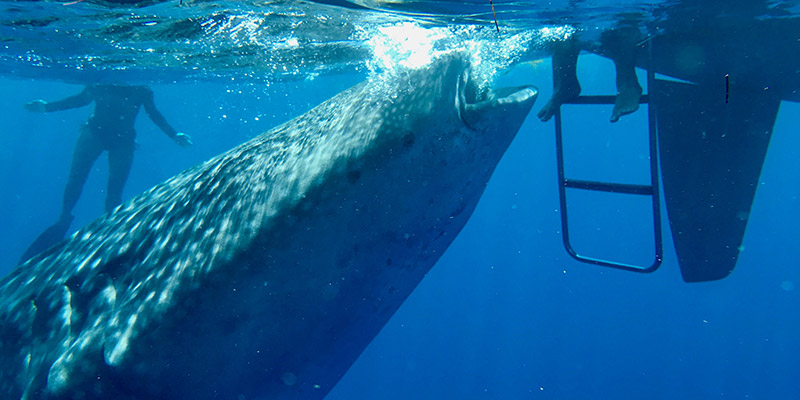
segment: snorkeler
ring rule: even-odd
[[[635,28],[621,28],[603,32],[601,40],[603,53],[615,62],[617,94],[610,121],[617,122],[621,116],[635,112],[638,108],[642,90],[635,73],[636,51],[639,34]],[[575,99],[580,95],[581,90],[576,71],[578,55],[581,49],[577,37],[573,36],[565,42],[558,45],[554,50],[552,62],[554,91],[551,98],[538,114],[541,121],[547,121],[553,116],[560,105]]]
[[[82,107],[94,102],[96,110],[81,129],[75,148],[70,172],[64,193],[61,213],[58,222],[46,230],[27,250],[20,261],[24,261],[62,239],[73,219],[72,211],[78,200],[92,165],[104,151],[108,151],[109,171],[105,207],[106,213],[121,203],[123,188],[130,172],[135,148],[135,136],[134,123],[142,105],[151,120],[169,137],[182,147],[192,146],[190,137],[173,129],[155,105],[152,90],[143,86],[106,85],[87,85],[84,90],[78,94],[55,102],[36,100],[25,104],[25,109],[32,112],[50,112]]]

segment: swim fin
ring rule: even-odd
[[[34,240],[34,241],[23,254],[18,263],[21,264],[43,251],[64,239],[65,236],[74,218],[71,214],[67,216],[60,218],[56,223],[49,227]]]

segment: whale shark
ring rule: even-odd
[[[342,92],[309,111],[225,153],[172,178],[99,218],[63,241],[27,261],[0,282],[0,397],[7,399],[323,399],[436,262],[469,219],[495,167],[523,123],[538,94],[533,86],[478,90],[467,54],[449,53],[421,68],[387,72]]]

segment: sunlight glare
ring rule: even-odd
[[[434,50],[434,42],[447,37],[441,29],[425,29],[414,23],[405,22],[397,24],[378,28],[379,34],[373,36],[368,42],[373,51],[375,65],[373,69],[392,70],[399,66],[411,69],[417,69],[429,64],[438,55]]]

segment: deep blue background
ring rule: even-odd
[[[799,275],[800,165],[797,161],[799,104],[783,103],[781,108],[737,267],[731,276],[721,281],[688,285],[681,281],[669,233],[665,231],[664,265],[654,274],[642,275],[581,264],[570,259],[562,248],[556,182],[553,123],[540,123],[532,113],[503,159],[470,222],[441,259],[327,399],[632,399],[721,398],[744,399],[799,399],[800,353]],[[158,106],[177,129],[193,135],[196,145],[188,151],[175,146],[143,116],[137,124],[140,148],[124,195],[132,196],[299,113],[355,82],[358,76],[336,76],[282,84],[262,85],[205,82],[153,86]],[[35,98],[56,99],[79,91],[81,87],[51,82],[1,79],[0,162],[0,274],[8,273],[28,243],[58,215],[62,191],[78,127],[89,116],[90,108],[43,115],[24,112],[20,105]],[[640,111],[611,126],[609,105],[565,109],[568,174],[577,178],[604,178],[641,183],[646,178],[645,111]],[[628,261],[647,262],[652,248],[645,204],[613,197],[574,196],[570,205],[578,249],[600,255],[621,255]],[[101,214],[107,170],[104,158],[100,158],[75,211],[77,227]],[[613,93],[613,67],[604,59],[582,56],[578,71],[586,94]],[[534,83],[542,89],[536,111],[550,95],[550,62],[545,61],[521,66],[501,80],[510,83]]]

